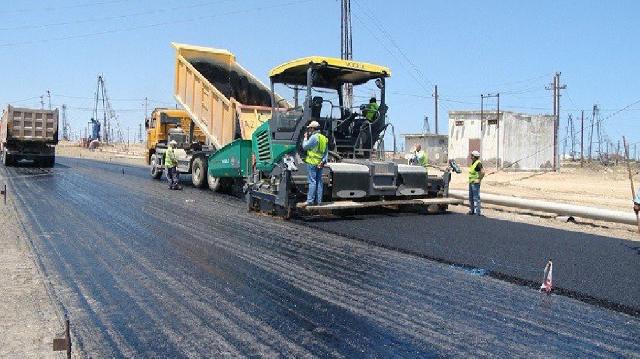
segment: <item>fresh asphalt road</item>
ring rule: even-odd
[[[289,222],[254,213],[248,215],[243,202],[231,196],[186,187],[184,191],[167,191],[165,183],[149,179],[145,169],[80,160],[59,158],[55,169],[0,168],[0,183],[7,181],[10,196],[14,196],[35,255],[50,283],[51,296],[63,307],[72,324],[73,341],[85,357],[204,357],[237,356],[398,357],[470,356],[521,357],[640,357],[640,318],[560,295],[542,295],[533,289],[425,258],[442,258],[447,251],[483,255],[507,267],[516,256],[497,255],[523,250],[524,243],[511,244],[485,238],[500,231],[530,237],[549,231],[530,226],[455,215],[433,216],[360,216],[332,222],[321,221]],[[534,258],[526,265],[533,270],[544,265],[544,256],[555,256],[559,284],[564,280],[562,258],[552,249],[547,252],[531,251]],[[443,240],[471,234],[483,239],[483,248],[470,241],[455,246]],[[549,242],[564,238],[566,232],[551,232]],[[461,256],[461,263],[487,268],[479,263],[469,263]],[[584,245],[582,251],[606,249]],[[426,234],[440,238],[439,242],[428,240]],[[369,242],[359,240],[367,230]],[[633,281],[626,286],[638,292]],[[330,225],[332,234],[322,229]],[[516,260],[513,267],[523,266]]]

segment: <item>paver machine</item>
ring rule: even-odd
[[[325,57],[306,57],[283,64],[271,70],[272,118],[255,129],[251,140],[237,140],[222,148],[209,158],[209,176],[230,181],[234,177],[244,177],[247,204],[250,210],[266,210],[289,217],[302,208],[300,204],[305,201],[307,188],[307,174],[302,143],[306,126],[312,121],[319,121],[322,131],[329,139],[329,161],[323,168],[324,199],[322,205],[308,206],[303,211],[320,211],[385,206],[419,205],[428,207],[432,211],[443,211],[458,200],[447,198],[450,173],[446,171],[443,176],[428,176],[426,168],[420,166],[400,164],[384,159],[383,140],[390,125],[387,121],[386,80],[392,73],[388,68],[368,63]],[[374,116],[366,116],[362,109],[345,107],[342,94],[344,85],[371,87],[372,83],[378,89],[380,104]],[[305,94],[302,107],[282,109],[274,96],[276,84],[303,89]]]

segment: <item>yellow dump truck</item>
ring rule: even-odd
[[[172,45],[176,50],[174,88],[174,97],[183,110],[157,110],[147,125],[148,154],[147,159],[153,178],[160,178],[163,172],[162,159],[166,144],[173,138],[178,144],[178,172],[191,174],[193,184],[199,188],[207,185],[214,190],[220,188],[215,178],[207,178],[207,159],[210,154],[237,139],[250,139],[254,131],[257,127],[271,118],[271,90],[238,63],[234,55],[227,50],[173,43]],[[281,97],[276,96],[278,103],[284,107],[289,106]],[[165,124],[161,121],[164,115]]]
[[[180,172],[192,174],[192,183],[199,188],[206,184],[206,169],[207,157],[214,150],[206,144],[206,137],[200,129],[196,127],[186,111],[178,109],[156,108],[145,122],[147,133],[147,162],[150,166],[152,178],[159,179],[163,174],[162,160],[169,141],[174,140],[179,144],[175,151]]]

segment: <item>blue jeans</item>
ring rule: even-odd
[[[307,200],[306,202],[310,205],[316,204],[320,204],[322,200],[323,191],[322,174],[322,168],[319,168],[315,165],[307,164],[308,178],[308,182],[309,186],[307,196]]]
[[[481,210],[480,189],[480,183],[474,183],[469,185],[469,201],[470,213],[474,214],[479,215],[481,214]]]

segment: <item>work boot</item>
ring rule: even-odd
[[[472,215],[476,214],[472,211],[470,211],[466,213],[468,214],[466,215]]]

